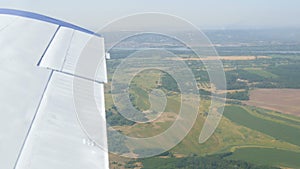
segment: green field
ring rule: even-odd
[[[226,159],[239,160],[243,160],[251,162],[256,164],[278,166],[285,167],[300,168],[300,154],[299,152],[295,152],[277,149],[261,148],[241,148],[243,149],[238,149],[230,156]]]
[[[245,71],[246,70],[250,73],[251,73],[261,76],[265,78],[277,78],[278,76],[272,73],[262,69],[247,69],[246,67]]]
[[[135,85],[131,85],[130,88],[130,97],[133,105],[137,108],[142,111],[148,110],[150,107],[149,96],[147,91]]]
[[[238,106],[227,106],[224,111],[224,113],[225,117],[238,124],[266,134],[271,136],[277,139],[291,143],[300,146],[300,137],[299,128],[293,127],[283,124],[278,123],[273,121],[260,118],[254,116],[244,109]]]
[[[291,125],[300,128],[300,118],[298,117],[286,114],[283,114],[281,113],[268,110],[266,110],[259,108],[254,107],[250,109],[256,113],[259,114],[265,118],[271,119],[271,120],[284,123],[288,125]]]

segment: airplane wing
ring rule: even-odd
[[[0,9],[0,76],[1,80],[0,87],[0,116],[0,169],[102,169],[109,168],[108,157],[107,151],[98,147],[84,132],[78,120],[74,104],[73,93],[73,79],[76,78],[89,83],[94,83],[98,93],[96,96],[100,106],[100,116],[105,120],[104,97],[104,92],[103,85],[107,81],[104,42],[103,38],[99,35],[78,26],[41,15],[23,11],[4,9]],[[96,57],[100,57],[103,61],[100,65],[96,77],[90,77],[83,72],[75,72],[77,62],[82,50],[91,37],[95,37],[98,47],[90,53]],[[98,130],[103,137],[102,144],[107,146],[106,128],[106,124],[101,124],[102,128]],[[82,95],[84,99],[84,91]]]

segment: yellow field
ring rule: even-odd
[[[207,56],[209,57],[193,58],[181,58],[177,60],[188,60],[193,61],[202,60],[206,61],[213,60],[226,60],[231,61],[244,60],[248,60],[265,59],[271,59],[271,57],[269,56]]]

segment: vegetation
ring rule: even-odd
[[[272,167],[264,166],[237,160],[228,160],[224,158],[232,154],[231,153],[227,153],[225,154],[209,156],[205,157],[193,156],[182,158],[160,158],[158,157],[140,160],[141,161],[143,165],[142,169],[151,169],[155,168],[160,169],[175,169],[173,168],[182,169],[189,169],[191,168],[196,169],[200,169],[204,168],[207,169],[212,168],[210,169],[216,168],[237,169],[269,169],[276,169],[276,167]]]
[[[211,39],[220,45],[225,41],[235,43],[239,35],[239,43],[254,43],[246,46],[221,46],[216,48],[221,55],[232,56],[268,56],[272,58],[256,58],[252,60],[223,60],[228,90],[236,90],[236,92],[228,92],[227,98],[232,99],[225,102],[230,105],[226,106],[223,118],[212,137],[205,144],[199,144],[198,140],[203,124],[207,117],[210,101],[210,96],[213,91],[214,84],[210,84],[209,76],[203,64],[198,60],[189,60],[185,61],[194,74],[199,87],[199,92],[202,98],[198,117],[193,127],[184,140],[171,150],[156,157],[138,160],[130,160],[125,164],[125,168],[131,168],[143,166],[145,168],[269,168],[284,167],[295,168],[299,167],[300,139],[299,131],[300,125],[299,118],[257,108],[245,106],[242,101],[249,99],[249,90],[256,88],[300,88],[300,57],[296,54],[285,53],[282,51],[300,51],[299,45],[292,43],[288,45],[273,44],[273,40],[267,39],[258,43],[257,36],[249,36],[241,31],[227,32],[225,37],[222,32],[217,34],[219,38]],[[135,108],[144,112],[148,110],[150,106],[148,93],[153,89],[161,89],[167,94],[167,106],[162,116],[155,121],[143,124],[135,123],[124,118],[116,109],[112,108],[113,104],[109,97],[113,94],[106,90],[107,104],[107,121],[121,132],[129,136],[138,137],[153,136],[163,132],[171,126],[180,108],[180,98],[177,94],[179,90],[176,81],[167,73],[151,71],[149,73],[141,72],[132,81],[129,92],[131,101]],[[108,61],[109,75],[117,67],[121,60],[136,51],[129,49],[122,50],[118,49],[111,52],[112,60]],[[123,145],[116,145],[109,141],[110,149],[123,153],[134,153],[149,152],[153,150],[129,150]],[[194,53],[187,50],[177,50],[174,46],[168,49],[184,58],[193,57]],[[108,131],[109,137],[115,139],[126,139]],[[269,32],[264,32],[259,35],[264,37]],[[144,39],[136,38],[140,42]],[[229,33],[231,38],[227,38]]]
[[[300,127],[300,120],[299,116],[298,118],[294,116],[290,115],[285,115],[281,113],[277,112],[269,111],[262,109],[254,107],[250,109],[252,110],[250,111],[252,111],[258,114],[262,115],[267,118],[270,118],[272,120],[282,122],[288,125],[292,125]]]
[[[246,89],[248,88],[248,86],[245,80],[247,80],[247,79],[240,77],[239,73],[237,72],[239,71],[230,71],[226,72],[227,89],[229,90]]]
[[[259,69],[255,69],[247,68],[249,69],[244,69],[247,71],[252,74],[255,74],[264,78],[278,78],[278,76],[272,73],[262,69],[257,68]]]
[[[177,83],[172,76],[167,73],[164,73],[162,77],[161,78],[161,87],[168,91],[175,92],[179,92],[178,84]]]
[[[238,91],[231,93],[227,93],[226,98],[230,99],[241,100],[249,100],[249,94],[248,90],[244,91]]]
[[[110,152],[113,152],[119,154],[129,153],[130,151],[125,144],[126,139],[125,136],[119,134],[116,132],[120,132],[118,131],[114,131],[110,129],[109,129],[107,133],[108,141],[108,148]],[[114,141],[114,140],[118,140],[119,141]]]
[[[130,93],[129,97],[132,104],[137,110],[144,111],[148,110],[150,107],[149,96],[147,91],[136,85],[131,85],[130,88]]]
[[[269,67],[268,70],[269,71],[272,73],[277,75],[279,77],[274,80],[278,85],[276,85],[280,88],[300,88],[300,64],[290,64],[288,65],[281,65],[274,67]]]
[[[273,165],[292,168],[299,168],[300,164],[300,153],[298,152],[286,151],[286,150],[270,148],[243,148],[235,151],[232,155],[227,157],[226,159],[237,160],[244,160],[249,161],[256,164],[267,165]]]
[[[225,117],[238,124],[266,134],[271,136],[277,139],[284,141],[300,146],[300,140],[299,129],[288,125],[282,124],[269,120],[258,117],[251,114],[246,110],[243,108],[236,106],[227,106],[224,111],[224,113]]]
[[[107,111],[106,112],[106,118],[108,125],[113,126],[130,126],[135,124],[135,122],[129,120],[124,117],[118,112],[114,113],[113,111],[109,110]]]

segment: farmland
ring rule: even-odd
[[[199,144],[199,136],[209,111],[211,93],[215,91],[216,86],[210,82],[205,66],[201,63],[201,59],[195,57],[191,51],[170,49],[174,53],[178,54],[194,73],[202,100],[200,105],[197,119],[187,136],[175,147],[160,155],[146,159],[128,159],[111,155],[111,166],[118,168],[193,168],[201,166],[205,168],[215,165],[220,168],[275,168],[279,167],[292,168],[299,168],[300,150],[300,118],[294,115],[299,115],[300,91],[300,56],[281,52],[286,48],[291,47],[298,51],[299,46],[268,46],[266,41],[262,46],[231,46],[221,45],[217,46],[218,53],[224,55],[220,57],[223,63],[227,82],[227,90],[217,90],[215,94],[227,93],[228,98],[223,117],[213,135],[204,144]],[[180,95],[176,81],[162,71],[151,70],[141,72],[132,79],[129,90],[131,102],[135,108],[146,114],[146,118],[151,117],[147,114],[151,105],[149,101],[149,93],[154,89],[162,90],[167,98],[166,108],[155,120],[145,123],[135,123],[124,119],[114,107],[111,96],[116,93],[111,93],[108,86],[106,89],[106,108],[110,115],[107,119],[117,119],[112,127],[126,135],[139,138],[155,136],[167,130],[176,121],[180,107]],[[119,49],[111,52],[114,58],[108,62],[109,72],[113,74],[113,70],[117,67],[121,59],[134,52],[130,50]],[[123,153],[130,153],[135,154],[136,150],[128,149]],[[206,62],[217,58],[215,57],[206,57]]]
[[[245,61],[249,60],[264,59],[271,59],[271,57],[269,56],[207,56],[209,57],[197,58],[183,58],[179,60],[195,61],[202,60],[202,61],[219,60],[237,61]]]
[[[264,148],[241,148],[243,149],[239,149],[235,152],[234,152],[232,156],[227,157],[227,159],[236,160],[246,160],[256,164],[265,165],[275,165],[284,167],[288,167],[299,168],[300,164],[299,157],[300,157],[300,153],[299,152],[295,152],[278,149]]]
[[[251,129],[264,133],[273,137],[276,139],[284,141],[300,146],[300,142],[299,127],[293,127],[285,124],[281,124],[273,121],[261,118],[251,114],[245,109],[237,106],[229,106],[225,108],[224,112],[224,116],[229,119],[233,122]]]
[[[300,116],[300,109],[299,105],[300,101],[300,90],[298,89],[256,89],[250,92],[250,100],[246,102],[245,103],[249,105],[260,107],[284,113]]]

